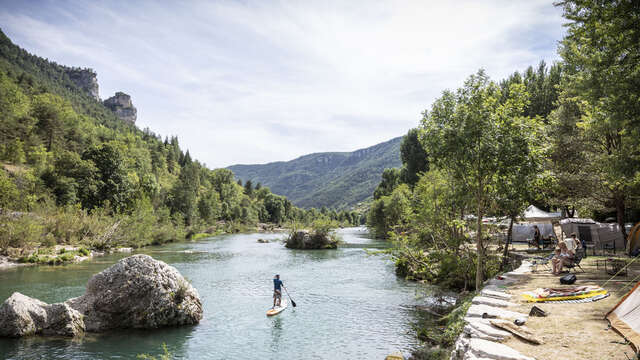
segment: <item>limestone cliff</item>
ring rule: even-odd
[[[70,79],[77,86],[83,90],[88,94],[97,100],[100,100],[99,95],[99,88],[97,78],[97,74],[91,69],[69,68],[66,71],[66,73]]]
[[[130,95],[126,94],[122,92],[116,92],[115,96],[111,97],[103,102],[105,106],[115,113],[120,119],[133,123],[135,123],[137,116],[137,109],[133,106]]]

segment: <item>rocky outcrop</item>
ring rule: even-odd
[[[285,245],[287,248],[298,249],[307,249],[311,250],[320,249],[336,249],[337,247],[338,241],[327,234],[315,233],[311,233],[305,230],[300,230],[292,233],[286,240]]]
[[[126,94],[122,92],[116,92],[114,96],[109,98],[102,103],[113,112],[114,112],[117,117],[124,121],[135,123],[137,116],[137,109],[133,106],[130,95]]]
[[[145,255],[135,255],[121,260],[109,268],[93,276],[88,282],[86,293],[82,296],[68,300],[64,303],[48,304],[16,292],[0,306],[0,336],[17,337],[36,334],[49,335],[75,336],[85,331],[96,332],[121,328],[141,328],[145,329],[198,323],[202,318],[202,306],[197,290],[186,281],[175,268]]]
[[[39,334],[46,335],[75,336],[84,332],[84,325],[81,314],[64,303],[48,304],[41,301],[16,292],[4,302],[0,308],[0,336],[17,337]]]
[[[94,98],[99,101],[99,88],[97,78],[97,74],[91,69],[70,68],[66,70],[66,74],[72,82],[86,93]]]
[[[202,306],[197,291],[180,274],[175,268],[163,262],[155,260],[147,255],[135,255],[121,260],[109,268],[95,275],[89,280],[85,295],[65,302],[84,315],[84,320],[87,331],[96,332],[117,328],[156,328],[164,326],[195,324],[202,319]]]

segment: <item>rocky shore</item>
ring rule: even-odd
[[[463,332],[458,338],[454,346],[450,359],[455,360],[495,359],[500,360],[533,360],[534,358],[525,355],[501,342],[513,336],[512,332],[505,331],[502,324],[512,325],[515,320],[526,322],[529,315],[512,310],[517,305],[512,302],[512,296],[504,291],[505,287],[521,281],[524,275],[531,273],[531,263],[525,260],[518,269],[488,280],[478,296],[474,297],[464,319],[465,323]],[[526,332],[526,324],[519,328]]]

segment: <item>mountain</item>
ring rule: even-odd
[[[401,136],[388,141],[363,149],[350,152],[330,152],[309,154],[286,162],[278,162],[256,165],[235,165],[227,167],[234,172],[238,178],[245,182],[250,179],[253,184],[259,183],[269,187],[274,193],[285,196],[298,206],[306,208],[315,207],[325,207],[341,209],[354,205],[371,197],[375,188],[380,181],[384,168],[401,167],[400,152]]]

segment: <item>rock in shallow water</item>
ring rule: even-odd
[[[19,337],[38,334],[49,335],[74,336],[78,335],[84,332],[84,325],[81,314],[64,303],[47,304],[39,300],[27,296],[15,291],[0,307],[0,336]]]
[[[174,267],[145,255],[135,255],[121,260],[109,268],[95,275],[89,280],[85,295],[68,300],[66,303],[83,314],[87,331],[96,332],[118,328],[156,328],[164,326],[195,324],[202,320],[202,306],[197,290],[191,286]]]
[[[48,304],[16,292],[0,306],[0,336],[17,337],[36,334],[51,335],[76,336],[84,331],[98,332],[117,328],[156,328],[164,326],[195,324],[202,320],[202,307],[197,290],[190,285],[174,267],[145,255],[136,255],[121,260],[117,263],[92,277],[88,283],[85,295],[68,300],[64,303]]]

